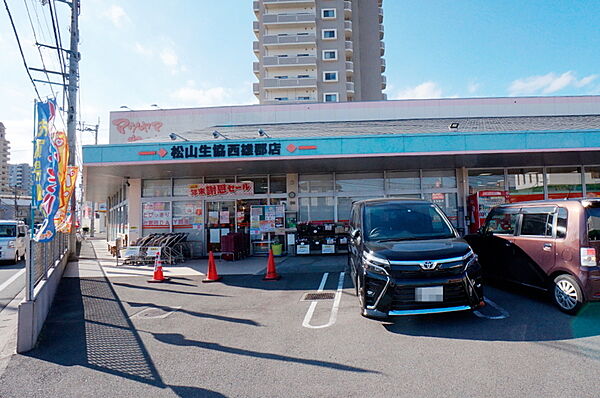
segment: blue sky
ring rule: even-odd
[[[388,94],[389,99],[531,95],[583,95],[600,93],[600,0],[529,0],[525,1],[425,0],[384,0],[384,15]],[[256,80],[252,72],[253,14],[251,0],[169,0],[82,0],[81,28],[81,120],[94,124],[100,118],[100,142],[107,142],[108,113],[124,104],[133,109],[149,109],[152,103],[164,108],[256,103],[251,86]],[[21,61],[6,11],[3,6],[0,17],[0,52],[4,55],[0,67],[0,120],[5,124],[12,149],[11,162],[29,161],[31,156],[32,106],[35,94]],[[39,0],[8,0],[29,65],[40,68],[41,60],[35,46],[31,27],[24,4],[28,5],[39,42],[50,42],[48,8],[41,5]],[[57,1],[63,43],[68,41],[68,8]],[[46,65],[57,70],[57,56],[53,50],[42,50]],[[38,85],[43,97],[52,94],[47,85]],[[91,143],[94,139],[88,134],[83,137],[83,143]],[[43,80],[43,75],[33,74]]]

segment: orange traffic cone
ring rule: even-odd
[[[263,280],[269,281],[278,280],[282,277],[281,276],[277,274],[276,269],[274,258],[272,250],[269,250],[269,254],[267,266],[267,272]]]
[[[162,266],[162,261],[159,256],[157,256],[155,262],[153,277],[154,278],[147,281],[150,283],[156,283],[167,282],[171,279],[169,278],[164,276]]]
[[[204,283],[215,282],[220,280],[223,278],[218,275],[216,268],[216,266],[213,253],[211,250],[209,253],[208,270],[206,278],[201,281]]]

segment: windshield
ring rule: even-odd
[[[590,207],[586,209],[587,221],[588,239],[591,241],[600,241],[600,207]]]
[[[453,238],[455,234],[453,229],[437,207],[429,203],[376,203],[365,206],[364,222],[365,230],[365,239],[371,241],[419,240],[428,239]]]
[[[0,238],[12,237],[16,237],[16,225],[0,225]]]

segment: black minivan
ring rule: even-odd
[[[411,315],[471,310],[482,306],[484,302],[481,269],[477,259],[467,242],[463,240],[438,206],[423,200],[392,199],[387,198],[363,200],[353,203],[350,223],[349,266],[363,316],[374,318],[384,318],[395,315]]]

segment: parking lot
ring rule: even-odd
[[[107,396],[223,396],[234,397],[433,396],[458,397],[553,396],[597,397],[597,376],[600,369],[600,305],[588,305],[577,318],[562,314],[540,295],[503,288],[487,287],[488,305],[477,313],[457,313],[396,318],[388,322],[373,321],[360,316],[352,285],[339,262],[319,265],[319,272],[287,272],[279,282],[265,282],[260,275],[231,275],[214,284],[201,284],[201,276],[181,276],[167,284],[148,284],[144,276],[123,276],[109,280],[103,277],[64,279],[37,348],[26,355],[13,356],[0,380],[0,396],[79,397],[100,395]],[[303,301],[304,294],[320,291],[331,293],[326,300]]]

